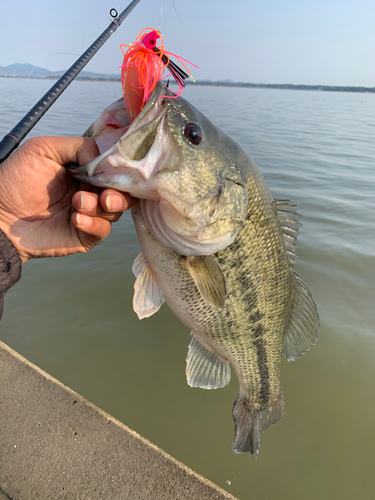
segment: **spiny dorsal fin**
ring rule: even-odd
[[[154,314],[161,306],[165,300],[157,284],[153,273],[150,267],[145,260],[141,252],[136,258],[133,265],[132,270],[134,274],[137,278],[134,285],[133,308],[140,320],[141,319],[148,317]]]
[[[231,372],[229,363],[220,358],[214,353],[203,346],[193,337],[190,343],[188,350],[186,372],[188,386],[206,389],[215,389],[224,387],[230,382]]]
[[[198,290],[203,298],[212,305],[222,309],[223,307],[226,294],[226,285],[224,276],[219,266],[213,257],[202,255],[203,256],[186,257],[186,261],[187,267],[191,275]]]
[[[288,361],[294,361],[310,350],[318,339],[320,327],[318,313],[310,291],[297,273],[293,271],[295,283],[295,295],[293,308],[290,320],[283,341],[283,352]]]
[[[298,205],[292,205],[291,200],[274,200],[273,204],[277,211],[283,233],[284,238],[291,267],[294,265],[296,258],[296,250],[297,238],[301,224],[298,222],[301,216],[297,211]]]

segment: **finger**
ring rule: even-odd
[[[122,212],[111,213],[104,211],[99,202],[99,196],[98,194],[85,191],[79,191],[73,195],[72,202],[74,208],[81,214],[92,217],[97,217],[105,219],[108,221],[114,222],[118,220],[121,216]]]
[[[79,237],[84,248],[88,251],[107,237],[111,230],[111,223],[103,218],[97,217],[92,217],[76,212],[72,214],[71,220],[73,224],[78,230]]]
[[[127,193],[122,193],[118,191],[111,189],[105,189],[100,195],[100,204],[103,209],[108,212],[122,212],[134,206],[137,200],[131,196]]]

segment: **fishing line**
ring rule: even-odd
[[[20,143],[52,105],[65,90],[92,58],[107,40],[117,29],[141,0],[133,0],[108,27],[89,47],[64,74],[21,120],[0,142],[0,163],[4,161],[19,145]]]
[[[64,52],[60,52],[58,53],[53,53],[46,56],[39,61],[39,64],[50,57],[52,57],[58,55],[67,55],[80,56],[80,54],[74,53]],[[34,65],[29,74],[27,78],[27,80],[29,80],[35,68],[38,66]],[[52,73],[54,72],[52,71],[51,71]]]
[[[161,32],[161,22],[163,14],[164,6],[164,0],[162,0],[161,7],[159,22],[159,32]]]
[[[23,106],[21,102],[17,103],[17,108],[23,108],[27,106],[28,105],[26,99],[26,97],[30,95],[29,89],[30,91],[29,83],[31,79],[32,74],[35,68],[39,67],[40,66],[34,65],[29,74],[26,80],[25,87],[25,88],[23,92],[24,99]],[[38,64],[42,63],[42,62],[50,57],[52,57],[58,55],[68,55],[79,56],[80,54],[75,53],[61,52],[60,53],[56,53],[50,54],[40,60]]]
[[[181,23],[183,24],[183,22],[180,17],[177,11],[174,0],[172,0],[172,3],[176,14]]]
[[[159,28],[158,28],[161,33],[161,22],[163,14],[164,8],[164,0],[162,0],[161,10],[160,15],[159,24]],[[174,0],[171,0],[173,5],[174,10],[178,18],[182,25],[183,24],[184,24],[181,18],[178,13]]]

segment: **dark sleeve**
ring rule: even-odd
[[[22,266],[20,257],[16,249],[0,228],[0,320],[3,313],[3,298],[6,293],[12,286],[18,282],[21,276],[21,270]]]

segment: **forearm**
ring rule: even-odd
[[[20,280],[22,266],[21,259],[16,249],[2,230],[0,228],[0,320],[3,312],[3,297],[10,288]]]

